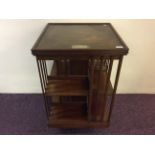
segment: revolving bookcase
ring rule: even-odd
[[[128,47],[124,42],[110,23],[49,23],[44,29],[32,49],[32,53],[36,57],[42,89],[47,117],[48,125],[49,127],[72,128],[85,128],[108,127],[109,125],[119,78],[123,58],[128,52]],[[112,84],[111,78],[114,61],[118,61],[113,83]]]

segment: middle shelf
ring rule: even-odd
[[[70,79],[69,76],[66,80],[66,78],[62,79],[64,78],[49,80],[47,86],[45,93],[48,96],[54,96],[52,95],[59,96],[88,96],[89,88],[88,79],[86,78],[75,78],[71,77]]]

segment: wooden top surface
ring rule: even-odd
[[[123,55],[127,54],[128,50],[128,48],[126,45],[114,29],[110,23],[49,23],[45,28],[33,47],[31,52],[35,55],[42,56],[47,55],[51,56],[62,55],[76,55],[80,54],[87,55],[101,55],[99,56],[108,55]]]

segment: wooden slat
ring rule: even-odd
[[[85,79],[89,77],[86,75],[57,75],[55,76],[48,76],[48,80],[66,80],[64,79],[68,80],[72,80],[73,79],[74,80]]]

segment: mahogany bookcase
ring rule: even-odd
[[[72,128],[85,128],[108,127],[109,125],[119,78],[123,58],[128,52],[128,47],[124,42],[110,23],[48,23],[38,39],[32,49],[32,54],[36,57],[45,105],[48,123],[47,123],[49,127]],[[114,60],[118,62],[115,78],[113,85],[111,81],[111,74]]]

